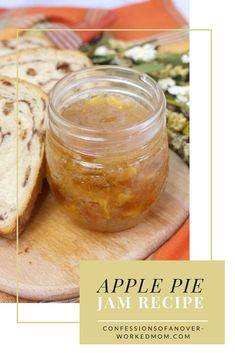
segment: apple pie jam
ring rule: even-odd
[[[103,232],[113,232],[127,229],[137,224],[141,220],[158,198],[165,184],[168,171],[168,147],[165,120],[165,100],[162,92],[155,82],[148,76],[126,68],[103,66],[79,71],[67,76],[56,84],[50,95],[49,110],[49,120],[46,143],[47,173],[49,184],[56,199],[78,224],[86,228]]]

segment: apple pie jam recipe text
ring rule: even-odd
[[[110,283],[106,278],[95,293],[99,294],[97,298],[97,311],[106,310],[106,309],[110,310],[131,309],[134,305],[139,309],[186,309],[190,308],[197,309],[204,309],[203,296],[203,290],[204,278],[185,278],[187,279],[174,278],[169,282],[164,282],[163,278],[153,278],[152,281],[148,281],[144,278],[137,280],[133,278],[129,278],[125,280],[120,278],[116,278]],[[167,288],[168,295],[161,296],[161,292],[164,286]],[[119,294],[113,298],[112,294]],[[147,293],[152,295],[145,296]]]

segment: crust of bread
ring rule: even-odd
[[[33,35],[33,34],[26,31],[27,32],[23,32],[20,36],[20,38],[25,38],[29,39],[28,38],[32,39],[35,38],[39,38],[48,43],[48,47],[54,47],[55,49],[55,44],[42,32],[41,31],[40,36],[38,35]]]
[[[45,35],[42,36],[32,35],[32,33],[28,34],[30,33],[24,34],[24,33],[18,37],[20,41],[20,39],[32,40],[32,41],[36,39],[37,41],[38,39],[46,43],[48,43],[48,47],[55,47],[54,43]],[[9,38],[6,35],[6,38],[0,38],[0,41],[16,39],[16,38],[15,34],[14,36]],[[38,48],[33,48],[36,49]]]
[[[30,218],[37,199],[42,189],[43,181],[43,180],[45,176],[45,157],[44,155],[43,160],[43,161],[38,174],[33,190],[25,208],[22,213],[18,216],[18,231],[19,235],[22,233],[26,226]],[[0,237],[4,237],[4,238],[12,240],[12,239],[16,239],[17,225],[17,220],[15,217],[14,224],[12,224],[12,226],[7,228],[3,231],[0,230]]]
[[[27,58],[30,54],[37,58],[37,53],[46,55],[51,54],[52,56],[58,54],[63,54],[76,58],[87,67],[92,66],[92,63],[90,59],[82,52],[78,50],[70,49],[58,49],[50,47],[40,47],[42,48],[38,48],[21,50],[17,53],[19,53],[18,57],[20,59],[25,56]],[[12,54],[5,55],[1,57],[1,66],[5,66],[4,65],[5,62],[14,61],[16,60],[16,56],[13,52]]]
[[[37,49],[42,48],[55,48],[55,46],[45,35],[44,37],[40,36],[33,36],[32,34],[30,35],[19,36],[19,50]],[[8,55],[15,54],[16,54],[17,50],[16,48],[17,44],[16,36],[15,38],[11,38],[5,39],[0,40],[0,56],[1,58]],[[24,47],[20,46],[22,41],[28,42],[29,43],[24,43]]]
[[[33,84],[28,81],[18,78],[18,81],[16,78],[12,77],[4,76],[5,75],[0,75],[0,81],[10,81],[13,85],[17,84],[17,80],[18,82],[18,84],[23,84],[25,86],[30,89],[31,87],[35,92],[36,90],[38,94],[42,96],[41,97],[47,100],[48,98],[48,94],[43,91],[40,87],[40,86]],[[1,59],[2,60],[3,56]]]
[[[41,191],[42,187],[43,180],[45,176],[45,164],[46,166],[45,157],[45,152],[44,154],[45,149],[43,149],[42,158],[41,156],[40,165],[41,163],[35,182],[34,186],[29,198],[25,202],[22,208],[22,212],[18,216],[18,226],[19,234],[21,234],[30,218],[33,209],[38,196]],[[0,228],[0,236],[9,239],[16,239],[17,216],[11,226],[5,227]],[[18,82],[39,93],[40,96],[46,100],[48,96],[41,88],[26,81],[19,79]],[[16,84],[16,79],[4,76],[0,76],[0,81],[6,80],[13,83],[11,84]]]

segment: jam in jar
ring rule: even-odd
[[[165,116],[165,99],[163,93],[155,81],[146,75],[130,69],[113,66],[103,66],[85,69],[69,75],[58,82],[50,93],[49,104],[49,120],[46,143],[47,171],[48,180],[52,191],[56,199],[78,224],[86,228],[104,232],[110,232],[119,231],[130,228],[140,222],[158,198],[166,182],[168,170],[168,147]]]

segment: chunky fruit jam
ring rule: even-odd
[[[62,117],[72,125],[92,131],[101,131],[102,138],[93,145],[95,150],[86,153],[79,148],[79,141],[76,146],[68,136],[66,141],[61,141],[58,132],[55,136],[52,130],[48,132],[46,149],[48,169],[48,178],[52,191],[57,199],[74,219],[79,224],[89,229],[105,232],[121,231],[137,224],[143,217],[158,198],[165,184],[168,171],[168,149],[166,129],[163,123],[155,134],[147,141],[143,143],[141,130],[135,135],[135,145],[129,142],[129,138],[132,134],[132,126],[145,121],[151,114],[149,109],[133,98],[120,95],[113,95],[101,94],[88,98],[80,99],[67,107],[61,112]],[[103,148],[101,154],[99,149],[102,145],[102,139],[115,133],[117,130],[120,138],[123,130],[123,148],[115,147],[115,141]]]

